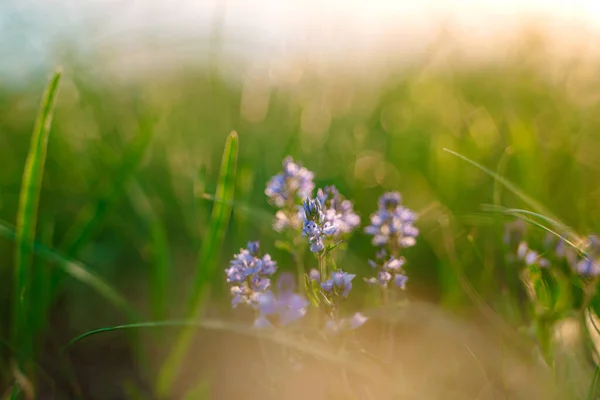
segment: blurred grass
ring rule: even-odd
[[[436,204],[419,222],[422,234],[419,244],[406,253],[411,295],[440,302],[454,310],[470,309],[474,296],[516,325],[527,311],[520,302],[519,272],[504,261],[498,214],[483,212],[480,205],[492,203],[516,210],[527,206],[514,192],[498,190],[499,181],[442,150],[446,147],[507,178],[559,220],[581,235],[598,230],[600,219],[600,104],[597,62],[575,58],[567,65],[549,71],[543,49],[528,49],[507,60],[475,67],[455,61],[436,67],[429,60],[373,81],[343,76],[324,76],[307,68],[280,83],[254,77],[225,78],[212,70],[182,65],[167,71],[141,73],[126,83],[84,61],[66,65],[40,192],[39,221],[33,265],[47,271],[46,260],[71,272],[72,277],[52,275],[52,280],[63,284],[44,287],[46,276],[34,274],[35,299],[51,299],[51,306],[36,311],[48,319],[31,338],[46,364],[58,355],[49,343],[58,338],[60,343],[83,331],[124,323],[130,317],[115,312],[101,296],[93,296],[73,276],[84,279],[121,309],[131,302],[141,315],[159,319],[189,314],[187,293],[200,286],[211,289],[209,312],[229,313],[222,276],[218,272],[245,242],[258,239],[284,270],[295,270],[289,256],[273,246],[276,237],[267,214],[272,212],[264,197],[264,185],[279,169],[282,158],[290,154],[316,173],[317,186],[336,184],[344,195],[354,201],[364,223],[383,190],[400,190],[408,207],[418,210]],[[20,179],[28,152],[30,123],[35,120],[42,80],[32,79],[29,87],[6,87],[0,94],[0,219],[14,222],[19,208]],[[0,230],[5,239],[0,244],[0,336],[9,337],[11,299],[16,295],[9,278],[15,257],[10,227]],[[238,132],[240,139],[235,185],[236,201],[216,195],[223,144],[232,129]],[[369,271],[365,260],[374,253],[363,233],[352,238],[344,264],[352,272]],[[101,351],[104,339],[100,337],[72,351],[73,364],[106,359],[109,366],[118,363]],[[222,246],[212,246],[215,233],[211,215],[218,206],[233,209]],[[111,346],[122,349],[133,371],[142,370],[133,356],[133,338],[109,338]],[[0,350],[0,386],[11,381],[8,349]],[[206,259],[198,257],[199,249],[210,250],[211,273],[192,280]],[[149,367],[157,367],[171,346],[159,345]],[[79,379],[95,379],[92,373],[80,372]],[[359,307],[368,301],[360,296],[353,299]]]

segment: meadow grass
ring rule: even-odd
[[[306,70],[303,78],[291,86],[268,85],[253,95],[246,85],[187,67],[124,84],[101,79],[80,65],[52,78],[39,110],[34,102],[42,85],[6,89],[0,96],[0,238],[1,269],[0,384],[9,399],[51,395],[61,398],[180,398],[231,398],[245,393],[250,397],[294,398],[306,380],[313,383],[314,396],[328,386],[341,398],[442,398],[427,382],[435,382],[448,398],[596,398],[598,394],[597,331],[591,323],[600,306],[595,277],[579,277],[561,263],[551,270],[515,263],[515,251],[503,242],[504,224],[519,219],[530,224],[526,243],[542,257],[552,258],[543,234],[564,239],[580,256],[596,257],[586,235],[598,230],[599,106],[592,90],[599,82],[585,73],[593,66],[577,61],[559,74],[546,74],[539,64],[513,59],[500,65],[469,67],[453,64],[439,70],[420,64],[370,86],[347,77],[319,77]],[[407,206],[420,211],[418,244],[405,252],[408,306],[400,310],[381,307],[378,295],[359,278],[343,309],[362,310],[371,320],[355,333],[358,342],[323,338],[318,329],[265,332],[252,329],[252,318],[242,310],[230,311],[223,270],[246,241],[258,239],[283,271],[297,273],[298,258],[272,226],[275,209],[266,203],[265,186],[288,153],[315,172],[317,187],[335,184],[353,203],[365,226],[382,192],[401,191]],[[338,265],[360,277],[370,275],[373,250],[369,238],[360,231],[339,249]],[[579,334],[557,340],[562,325],[574,321]],[[247,97],[269,104],[265,112],[249,107]],[[304,372],[293,371],[289,359],[301,358]],[[299,262],[308,270],[318,265],[308,255]],[[38,114],[33,136],[27,130]],[[446,350],[436,344],[453,342]],[[448,374],[436,373],[442,364]],[[60,80],[61,96],[55,97]]]

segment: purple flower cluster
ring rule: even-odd
[[[255,327],[261,328],[268,327],[273,325],[272,321],[276,319],[280,325],[287,325],[303,317],[307,311],[308,301],[302,296],[294,292],[294,276],[288,273],[282,273],[278,280],[278,296],[269,290],[259,294],[257,299],[258,305],[258,315],[255,321]]]
[[[320,273],[316,269],[312,269],[309,274],[309,278],[321,289],[322,296],[327,299],[326,303],[330,308],[331,313],[329,319],[326,323],[325,329],[330,333],[335,334],[343,331],[355,329],[363,325],[369,319],[362,314],[357,312],[352,317],[339,319],[336,310],[341,299],[347,298],[353,286],[352,282],[356,274],[350,274],[340,270],[331,272],[330,279],[320,282]]]
[[[404,290],[408,279],[404,272],[403,267],[406,260],[402,257],[387,256],[386,250],[382,250],[376,254],[377,261],[369,260],[371,267],[375,269],[379,269],[377,277],[365,278],[365,282],[371,285],[378,285],[383,288],[387,288],[389,283],[393,281],[396,286],[403,290]]]
[[[352,288],[352,281],[355,277],[355,274],[350,274],[340,270],[331,272],[331,279],[321,282],[320,286],[322,290],[326,292],[334,295],[338,295],[343,297],[347,297]]]
[[[548,259],[541,256],[537,251],[531,250],[526,242],[522,240],[519,244],[517,251],[517,259],[524,261],[526,265],[533,265],[535,264],[541,267],[549,267],[550,263]]]
[[[360,217],[354,212],[352,202],[343,198],[343,197],[335,187],[336,186],[329,186],[324,189],[319,189],[317,193],[317,197],[323,206],[324,217],[326,221],[337,227],[336,235],[350,233],[360,225]]]
[[[359,328],[369,319],[362,314],[355,313],[348,317],[340,317],[343,302],[351,292],[355,275],[338,269],[331,251],[361,224],[360,218],[354,210],[353,203],[342,196],[335,186],[330,186],[318,190],[316,197],[312,197],[315,187],[313,173],[288,156],[283,162],[283,170],[268,182],[265,193],[271,204],[277,207],[274,226],[277,232],[287,231],[284,240],[279,247],[287,249],[296,260],[301,259],[299,252],[305,252],[305,247],[301,245],[303,236],[308,241],[310,251],[315,254],[319,269],[311,269],[306,282],[306,294],[314,305],[325,308],[329,318],[325,329],[331,333]],[[226,274],[232,295],[232,306],[236,308],[240,304],[248,305],[256,312],[255,327],[284,326],[301,318],[307,313],[308,301],[303,295],[295,292],[293,277],[289,274],[281,274],[276,289],[271,288],[271,280],[277,269],[277,265],[268,254],[260,257],[258,242],[249,242],[247,249],[241,249],[231,262]],[[371,215],[371,223],[364,231],[373,236],[373,244],[380,248],[376,262],[369,261],[373,268],[378,268],[377,276],[365,280],[386,289],[392,283],[403,290],[408,279],[404,272],[405,259],[398,254],[402,249],[414,245],[419,232],[413,224],[416,218],[415,213],[401,205],[401,195],[395,192],[381,195],[377,212]]]
[[[395,192],[386,193],[380,197],[377,212],[371,215],[371,225],[365,228],[365,232],[373,236],[372,242],[374,246],[383,246],[388,245],[392,248],[404,248],[413,246],[420,231],[413,224],[416,219],[416,214],[412,211],[402,206],[400,193]]]
[[[239,254],[235,255],[228,268],[225,270],[227,282],[231,284],[230,291],[233,296],[232,305],[234,308],[241,304],[246,304],[255,307],[258,305],[258,295],[268,290],[271,284],[270,277],[276,272],[277,268],[276,262],[272,260],[269,254],[265,254],[261,259],[259,256],[259,242],[248,242],[248,249],[241,249]]]
[[[336,233],[337,229],[336,225],[325,219],[320,200],[317,198],[311,200],[307,198],[303,204],[303,213],[302,217],[303,223],[302,235],[308,238],[310,245],[310,251],[316,253],[321,252],[325,248],[323,240],[327,237],[334,235]]]
[[[551,264],[557,262],[565,262],[576,273],[583,276],[593,277],[600,276],[600,241],[596,235],[590,235],[587,239],[585,249],[586,256],[580,258],[576,249],[569,245],[565,239],[559,238],[552,234],[547,234],[543,242],[545,251],[546,258],[539,252],[530,248],[530,246],[524,239],[526,232],[526,225],[520,220],[505,225],[505,231],[504,242],[508,245],[516,246],[516,251],[512,257],[528,265],[537,265],[544,268],[550,267]]]

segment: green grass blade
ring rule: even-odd
[[[92,204],[82,210],[75,223],[66,234],[63,242],[60,247],[66,254],[76,257],[80,250],[86,245],[97,228],[106,216],[113,206],[121,197],[125,189],[126,183],[137,170],[145,155],[153,137],[153,130],[151,124],[147,123],[141,123],[139,132],[129,145],[122,157],[123,162],[114,173],[114,180],[110,182],[109,188],[106,193],[96,204]]]
[[[236,132],[232,132],[227,138],[221,164],[220,175],[216,191],[216,198],[223,201],[215,201],[212,211],[208,236],[203,241],[195,274],[191,295],[187,306],[186,317],[192,319],[200,317],[206,290],[206,285],[214,275],[218,257],[226,232],[232,209],[231,203],[234,197],[235,179],[237,164],[238,146],[238,136]],[[195,330],[191,327],[183,329],[177,338],[160,371],[157,386],[157,394],[161,397],[167,397],[191,342]]]
[[[56,251],[46,247],[34,241],[33,246],[33,250],[35,254],[56,265],[66,273],[75,279],[95,290],[101,296],[118,309],[122,311],[132,318],[139,319],[137,312],[131,307],[127,301],[121,294],[102,278],[98,276],[82,263],[65,256]],[[0,220],[0,236],[12,240],[16,240],[16,231],[6,222]]]
[[[45,259],[37,256],[34,260],[33,269],[35,272],[32,277],[31,287],[32,292],[31,296],[30,319],[35,335],[43,333],[46,327],[51,300],[50,286],[52,270]],[[51,246],[54,229],[54,225],[49,218],[41,218],[38,222],[39,237],[38,241],[43,245],[47,246]]]
[[[32,275],[31,266],[36,228],[39,199],[53,114],[62,73],[56,72],[50,81],[43,97],[39,114],[34,129],[26,162],[22,180],[17,218],[15,240],[15,255],[11,334],[11,340],[14,346],[26,354],[31,354],[31,328],[28,321],[29,311],[29,301]],[[17,356],[17,368],[21,368],[24,361],[23,357]]]
[[[533,212],[528,210],[507,208],[506,207],[489,205],[483,205],[482,210],[490,212],[498,212],[515,217],[538,227],[565,241],[565,243],[571,246],[579,252],[583,253],[582,246],[583,240],[577,233],[567,226],[541,214]],[[534,218],[538,218],[548,223],[554,227],[554,229],[552,229],[535,220]]]
[[[166,305],[169,297],[168,290],[171,280],[171,276],[172,266],[170,260],[170,254],[166,231],[164,225],[157,215],[144,191],[136,180],[132,179],[128,188],[129,196],[136,209],[144,220],[149,229],[151,244],[151,252],[152,264],[150,272],[150,288],[149,288],[151,308],[153,318],[157,320],[164,320],[167,316]]]
[[[546,215],[556,221],[560,220],[540,203],[528,195],[513,183],[498,174],[476,162],[460,154],[445,148],[443,150],[461,159],[474,166],[491,177],[495,178],[495,182],[502,185],[524,201],[528,205],[541,214]]]

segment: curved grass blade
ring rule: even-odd
[[[501,213],[515,217],[538,227],[563,240],[581,254],[584,253],[581,245],[584,241],[577,233],[567,226],[541,214],[527,210],[506,208],[501,206],[483,205],[482,208],[485,211]],[[562,234],[546,226],[530,217],[538,218],[551,224],[555,228],[565,233]]]
[[[15,235],[15,250],[14,281],[12,307],[11,341],[15,347],[25,354],[31,354],[32,329],[28,320],[30,303],[32,274],[31,266],[33,255],[33,245],[35,237],[39,199],[53,114],[61,76],[61,72],[56,72],[47,86],[32,136],[24,170],[20,194]],[[15,368],[23,371],[24,358],[18,355]]]
[[[476,162],[454,151],[444,148],[443,150],[461,159],[474,166],[491,177],[493,177],[497,183],[502,185],[524,201],[527,204],[535,210],[542,214],[544,214],[556,221],[560,220],[540,203],[528,195],[513,183],[496,173]]]
[[[116,307],[124,312],[132,318],[139,319],[137,312],[131,307],[127,301],[121,294],[102,278],[98,276],[83,264],[75,260],[69,258],[52,249],[46,247],[34,241],[33,246],[33,252],[48,261],[55,264],[66,273],[75,279],[87,285],[96,291],[100,295]],[[0,236],[13,240],[16,240],[16,231],[6,222],[0,220]]]
[[[70,340],[61,350],[62,355],[74,345],[82,340],[91,336],[112,331],[133,329],[178,327],[189,328],[197,328],[224,331],[264,339],[300,351],[317,359],[323,360],[335,365],[343,366],[362,376],[367,377],[374,382],[381,382],[386,376],[385,372],[375,363],[370,363],[365,360],[354,360],[338,355],[331,349],[318,343],[309,340],[304,337],[297,337],[291,334],[278,331],[260,330],[249,327],[245,325],[229,323],[217,320],[205,320],[201,321],[185,320],[175,320],[137,323],[101,328],[83,333]]]
[[[234,195],[238,150],[238,136],[236,132],[231,132],[226,141],[221,164],[220,175],[216,191],[216,198],[221,201],[214,201],[208,233],[208,237],[203,240],[191,294],[187,306],[186,317],[192,319],[200,316],[206,294],[206,286],[211,280],[215,272],[219,252],[223,242],[231,214]],[[186,327],[179,334],[160,371],[157,384],[157,394],[161,397],[167,397],[193,337],[194,331],[193,327]]]
[[[483,205],[482,208],[487,211],[497,211],[505,213],[525,215],[528,216],[538,218],[549,223],[551,225],[556,229],[563,232],[567,235],[574,241],[582,241],[582,239],[573,229],[566,225],[560,222],[539,213],[523,209],[509,208],[497,205]]]

